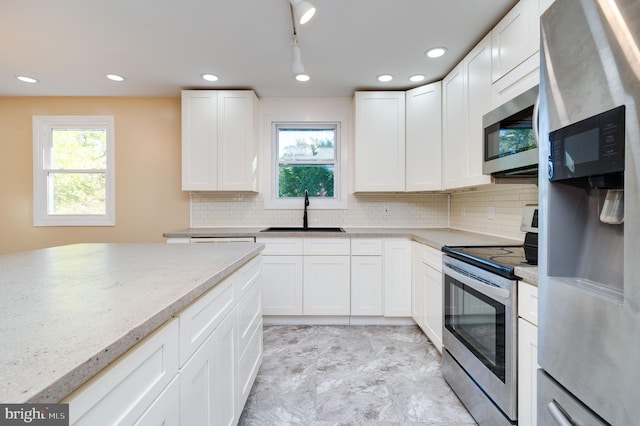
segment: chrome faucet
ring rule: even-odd
[[[309,205],[309,201],[308,192],[309,191],[305,190],[304,202],[304,206],[303,225],[303,229],[308,229],[308,225],[307,208]]]

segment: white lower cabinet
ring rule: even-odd
[[[263,311],[264,315],[302,315],[303,311],[302,295],[303,269],[303,256],[265,256],[263,258]]]
[[[441,258],[441,252],[437,250],[419,243],[413,242],[413,263],[412,286],[413,290],[412,299],[412,316],[418,325],[438,350],[442,353],[443,323],[443,292]]]
[[[382,297],[382,256],[351,256],[351,315],[358,316],[379,316],[383,315]]]
[[[303,311],[305,315],[350,315],[350,256],[304,256],[303,291]]]
[[[107,424],[130,425],[236,425],[262,360],[261,262],[259,255],[187,307],[175,318],[149,336],[64,400],[69,405],[70,425],[96,425]]]
[[[234,309],[199,348],[180,371],[180,425],[233,425],[237,422],[239,415],[237,411],[236,395],[238,367],[237,360],[238,356],[237,329],[237,309]]]
[[[351,316],[379,316],[383,315],[383,303],[382,299],[383,291],[383,268],[382,264],[383,244],[383,239],[355,238],[351,240]]]
[[[537,360],[538,341],[537,334],[537,287],[523,282],[519,282],[518,289],[518,310],[520,318],[518,320],[518,424],[525,426],[535,426],[537,422],[537,370],[539,366]]]
[[[316,316],[348,316],[350,309],[350,238],[264,238],[256,241],[265,244],[266,248],[263,253],[263,314],[273,316],[299,316],[303,315]]]
[[[384,239],[384,317],[411,317],[411,243],[408,239]]]

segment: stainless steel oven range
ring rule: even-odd
[[[519,279],[514,273],[515,266],[526,263],[524,246],[482,247],[443,247],[444,321],[443,341],[444,345],[442,369],[444,377],[477,422],[481,425],[512,425],[517,423],[517,283]]]

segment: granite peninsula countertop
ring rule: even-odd
[[[2,346],[0,353],[0,401],[4,403],[32,402],[37,403],[57,402],[61,400],[152,332],[172,318],[194,300],[216,285],[262,251],[265,245],[252,243],[198,244],[131,243],[127,244],[78,244],[4,255],[0,255],[0,339]]]

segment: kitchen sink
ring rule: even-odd
[[[339,227],[311,227],[307,228],[299,227],[271,227],[260,230],[260,232],[326,232],[330,233],[332,232],[336,233],[337,232],[341,233],[345,232],[343,228]]]

